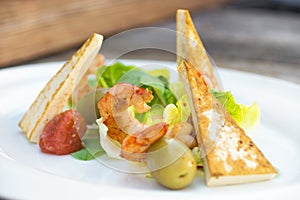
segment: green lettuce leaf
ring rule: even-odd
[[[173,82],[171,83],[170,84],[170,88],[171,92],[175,95],[177,99],[179,99],[184,95],[186,94],[185,88],[183,82]]]
[[[181,122],[180,119],[180,114],[178,108],[177,109],[176,105],[172,104],[168,104],[165,108],[163,114],[164,121],[168,123],[168,124],[172,126],[173,125]]]
[[[153,96],[154,96],[153,100],[149,104],[150,106],[158,104],[165,106],[170,103],[176,103],[177,99],[169,87],[169,73],[168,69],[161,69],[144,71],[135,67],[136,66],[128,65],[130,66],[125,65],[120,62],[117,62],[112,65],[105,65],[99,68],[96,73],[96,79],[98,84],[102,87],[108,88],[112,87],[117,83],[126,82],[143,88],[147,88],[152,91]],[[96,84],[90,79],[90,84],[94,86]]]
[[[99,138],[98,129],[88,129],[85,134],[83,138],[82,139],[83,144],[84,142],[85,147],[78,151],[71,154],[71,156],[79,160],[81,160],[86,161],[95,159],[96,157],[101,155],[105,153],[104,149],[101,147]]]
[[[175,95],[173,94],[169,88],[165,88],[164,97],[166,105],[167,104],[169,104],[176,103],[177,99]]]
[[[164,121],[171,125],[173,125],[177,123],[186,122],[188,119],[190,115],[190,109],[187,95],[184,95],[177,101],[176,105],[175,105],[171,103],[167,105],[164,109],[163,115]]]
[[[144,113],[144,115],[142,123],[149,125],[149,126],[163,121],[163,116],[162,118],[163,114],[164,108],[162,105],[156,104],[151,107],[151,108],[148,112]]]
[[[96,155],[91,154],[85,147],[80,150],[71,154],[72,156],[73,157],[79,160],[87,161],[92,160],[94,159]]]
[[[127,66],[125,65],[120,62],[117,62],[113,64],[109,66],[107,66],[105,65],[99,68],[98,69],[96,73],[97,80],[99,85],[102,87],[107,87],[105,88],[113,87],[113,85],[117,83],[120,78],[127,72],[137,67],[129,65]]]
[[[188,119],[191,113],[190,110],[189,102],[188,97],[186,94],[184,95],[180,98],[176,104],[176,105],[178,108],[179,113],[180,117],[180,121],[182,122],[186,122]]]
[[[89,86],[93,88],[97,88],[98,83],[97,80],[96,76],[89,76],[87,81]]]
[[[170,78],[170,73],[168,69],[164,68],[163,69],[159,69],[147,70],[146,72],[151,75],[155,77],[163,77],[167,80],[171,79]]]
[[[193,155],[195,159],[197,167],[203,167],[203,163],[201,157],[200,148],[198,147],[194,147],[192,150]]]
[[[237,103],[236,102],[231,92],[228,91],[224,92],[219,92],[211,90],[211,93],[217,98],[227,111],[233,118],[238,124],[240,126],[244,129],[249,131],[259,125],[260,121],[260,111],[259,106],[255,103],[249,106]]]

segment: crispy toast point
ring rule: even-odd
[[[37,97],[23,117],[19,123],[19,125],[22,130],[26,135],[28,137],[29,141],[37,143],[39,141],[39,137],[46,123],[59,113],[63,111],[64,106],[66,106],[68,99],[72,94],[76,86],[79,82],[89,67],[92,62],[99,51],[103,40],[103,36],[98,34],[93,34],[83,45],[63,66],[49,81]]]
[[[205,76],[207,82],[210,88],[218,91],[222,91],[222,87],[214,71],[213,66],[208,56],[204,46],[200,38],[194,25],[188,10],[177,10],[176,21],[176,28],[177,32],[176,36],[177,54],[177,65],[181,64],[182,60],[186,60]]]
[[[204,165],[206,180],[206,184],[209,186],[213,186],[244,183],[250,182],[261,181],[271,179],[276,176],[277,171],[265,157],[259,149],[254,143],[237,124],[221,104],[211,93],[201,73],[198,71],[191,65],[184,61],[178,68],[179,73],[184,82],[189,96],[194,126],[197,134],[197,141],[201,150]]]

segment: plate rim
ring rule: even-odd
[[[37,63],[31,64],[21,65],[14,67],[2,69],[0,71],[0,77],[1,77],[2,74],[9,73],[14,73],[19,71],[20,70],[28,70],[28,72],[35,68],[47,68],[44,70],[49,70],[47,66],[57,66],[50,70],[51,72],[53,69],[55,74],[64,63],[63,61],[58,61],[60,62],[53,62]],[[283,84],[288,87],[297,88],[300,92],[300,85],[296,83],[276,78],[254,73],[235,70],[236,69],[230,69],[219,67],[218,66],[218,71],[222,73],[223,72],[228,73],[232,72],[244,74],[257,77],[260,78],[267,78],[269,82],[270,81],[274,81],[279,84]],[[0,164],[1,162],[0,169],[1,169],[3,163],[8,162],[10,167],[13,168],[25,168],[25,169],[29,174],[33,174],[37,173],[39,174],[44,173],[37,169],[30,168],[30,167],[25,165],[20,167],[20,163],[18,163],[5,157],[1,152],[1,145],[0,147]],[[122,59],[120,61],[125,60],[123,61],[130,62],[144,62],[148,61],[161,63],[165,63],[170,64],[170,63],[175,64],[176,62],[171,61],[149,60],[124,59]],[[72,182],[80,182],[78,181],[72,179],[68,179],[64,177],[60,177],[56,175],[53,175],[56,177],[66,179]],[[300,189],[300,184],[298,183],[297,185],[293,185],[290,189]],[[0,78],[0,83],[0,87],[1,89],[3,79]],[[136,192],[139,190],[134,189],[130,189],[131,193],[132,191]],[[109,187],[105,189],[110,190],[114,189],[115,188]],[[88,183],[83,183],[81,181],[80,184],[87,184],[91,185]],[[54,176],[51,174],[47,173],[47,175]],[[39,66],[41,65],[48,65],[46,66]],[[130,190],[127,187],[126,190]],[[2,195],[0,190],[0,196]],[[0,180],[0,184],[1,186],[1,182]],[[11,198],[10,195],[9,198]]]

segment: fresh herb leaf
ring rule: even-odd
[[[83,160],[86,161],[94,159],[94,157],[86,148],[82,148],[82,149],[76,152],[71,154],[72,156],[73,157],[79,160]]]
[[[84,142],[85,147],[82,149],[78,151],[71,154],[72,156],[73,157],[79,160],[83,160],[86,161],[94,159],[98,156],[102,155],[105,152],[100,144],[98,129],[88,129],[83,138],[82,139],[83,144]]]

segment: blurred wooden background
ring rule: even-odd
[[[169,18],[174,18],[176,9],[181,8],[185,8],[191,10],[196,10],[213,7],[231,0],[190,0],[186,1],[180,0],[86,0],[53,0],[49,1],[39,0],[0,0],[0,67],[13,65],[37,58],[74,47],[80,44],[94,32],[98,32],[106,36],[131,28],[149,24]]]
[[[81,1],[75,0],[59,1],[55,0],[50,2],[38,0],[8,1],[0,0],[0,66],[5,67],[21,64],[61,61],[66,61],[92,32],[104,33],[107,38],[119,32],[130,28],[147,26],[167,28],[175,30],[175,11],[179,8],[189,8],[195,24],[209,53],[219,67],[229,68],[266,75],[294,82],[300,84],[300,0],[215,0],[211,1],[195,0],[190,1],[172,0],[160,1],[152,0],[136,1],[132,0],[114,1],[99,1],[93,0]],[[155,59],[175,61],[175,55],[170,53],[144,50],[127,54],[124,58],[137,59]],[[125,46],[138,38],[142,38],[141,33],[136,33],[118,46]],[[143,36],[151,40],[157,40],[157,34],[150,32]],[[33,4],[43,2],[43,6],[33,6]],[[101,12],[96,10],[104,6],[105,9]],[[69,6],[52,6],[59,3],[63,5]],[[28,20],[25,24],[25,15]],[[24,14],[24,19],[19,17]],[[21,10],[21,14],[16,12]]]

